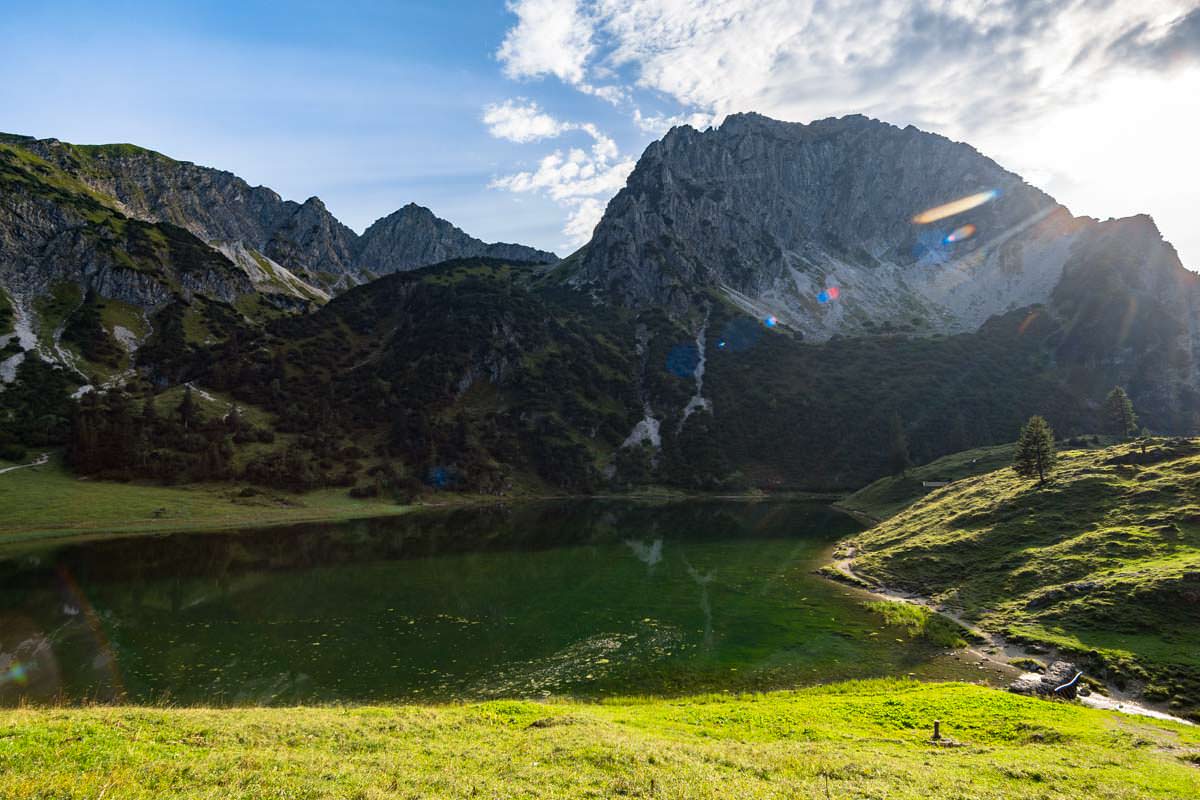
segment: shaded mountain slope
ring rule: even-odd
[[[0,143],[0,286],[7,296],[13,333],[5,337],[0,376],[11,381],[26,351],[36,351],[43,359],[64,364],[84,383],[93,375],[89,365],[76,363],[87,354],[108,353],[101,360],[113,368],[126,361],[145,324],[145,310],[176,300],[187,303],[200,296],[228,304],[255,290],[246,273],[184,229],[167,222],[150,223],[125,216],[111,199],[24,149]],[[96,319],[101,299],[107,300],[109,313],[103,323]]]

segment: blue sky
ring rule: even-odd
[[[32,4],[4,2],[0,25],[7,78],[0,87],[0,130],[83,143],[130,141],[182,159],[229,170],[299,201],[317,194],[340,219],[357,230],[410,201],[419,202],[483,239],[527,242],[564,251],[563,210],[546,196],[487,188],[492,180],[541,157],[540,148],[492,137],[481,119],[484,107],[524,93],[525,88],[506,78],[494,54],[513,19],[502,2],[456,2],[452,3],[153,3],[125,2]],[[627,147],[645,145],[632,123],[604,102],[542,80],[536,88],[540,103],[556,113],[599,120]]]
[[[131,141],[178,158],[227,169],[296,201],[319,195],[335,215],[358,231],[411,200],[423,204],[482,239],[526,242],[564,254],[580,244],[646,144],[676,122],[706,125],[740,109],[803,122],[824,116],[861,113],[967,140],[1081,213],[1103,218],[1149,211],[1192,268],[1200,267],[1200,227],[1194,223],[1200,162],[1190,134],[1200,125],[1200,16],[1193,0],[1082,4],[968,0],[951,4],[920,0],[456,0],[452,2],[63,2],[41,5],[0,0],[1,130],[84,143]]]

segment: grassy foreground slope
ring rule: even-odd
[[[503,701],[455,706],[259,709],[90,708],[0,711],[0,798],[307,798],[482,797],[829,798],[970,798],[974,800],[1036,798],[1184,798],[1200,793],[1200,730],[1027,698],[970,685],[875,681],[753,696],[714,696],[675,700],[626,700],[597,704]],[[934,718],[958,746],[936,746],[928,740]]]
[[[119,532],[146,532],[214,529],[355,518],[400,513],[407,508],[391,502],[350,498],[344,489],[328,489],[297,495],[266,490],[244,498],[236,486],[225,484],[173,487],[81,479],[67,471],[57,454],[45,465],[15,470],[0,475],[0,544],[39,538]]]
[[[1043,489],[1004,468],[936,490],[908,508],[854,538],[856,573],[884,584],[913,591],[957,609],[982,626],[1016,640],[1059,648],[1080,658],[1091,668],[1184,712],[1200,708],[1200,441],[1154,440],[1145,449],[1135,444],[1063,452],[1051,483]]]

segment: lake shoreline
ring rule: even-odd
[[[961,650],[966,654],[986,662],[1001,654],[1007,666],[1017,660],[1044,661],[1048,664],[1058,660],[1073,661],[1074,657],[1054,648],[1040,647],[1035,650],[1009,640],[1000,634],[981,628],[930,598],[884,585],[856,571],[854,565],[856,552],[853,546],[843,549],[841,543],[831,550],[831,560],[817,572],[829,580],[853,586],[882,600],[907,603],[925,608],[951,621],[968,632],[992,652],[969,645]],[[1120,690],[1109,681],[1103,681],[1106,695],[1094,695],[1078,698],[1080,704],[1093,708],[1116,711],[1126,714],[1164,720],[1191,726],[1197,724],[1169,712],[1164,704],[1157,704],[1144,700],[1139,693]],[[834,507],[859,519],[872,519],[869,515],[859,512],[851,512],[834,504]],[[1018,676],[1025,671],[1013,666]]]
[[[0,553],[25,545],[73,542],[132,536],[219,532],[241,529],[382,518],[419,513],[533,503],[582,501],[681,502],[692,500],[724,500],[748,502],[830,502],[843,498],[844,493],[789,492],[771,493],[700,493],[661,489],[629,493],[567,494],[533,492],[502,496],[443,493],[408,505],[379,500],[351,498],[345,489],[324,489],[297,495],[232,483],[174,486],[87,480],[68,472],[58,454],[0,476]],[[43,494],[53,502],[36,503]],[[102,511],[110,504],[113,508],[106,518]],[[252,494],[241,496],[248,488]]]

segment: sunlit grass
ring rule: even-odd
[[[761,695],[619,700],[602,703],[502,701],[462,705],[210,710],[150,708],[29,709],[0,712],[0,798],[138,798],[287,797],[389,798],[402,797],[888,798],[892,800],[969,797],[974,800],[1179,798],[1196,796],[1200,781],[1194,762],[1200,752],[1200,732],[1182,726],[1031,699],[969,685],[872,681]],[[956,746],[937,746],[929,741],[934,719]]]
[[[880,600],[864,603],[868,608],[882,617],[887,624],[905,628],[910,636],[919,636],[941,647],[958,648],[967,646],[966,631],[949,619],[933,612],[923,606],[901,601]]]
[[[962,610],[968,618],[1019,641],[1065,650],[1088,667],[1134,689],[1148,683],[1152,699],[1167,701],[1180,712],[1200,707],[1200,617],[1194,612],[1200,573],[1200,442],[1158,439],[1143,447],[1138,443],[1063,452],[1050,484],[1041,488],[1005,467],[937,489],[852,540],[858,551],[855,570],[884,584],[910,590]]]

